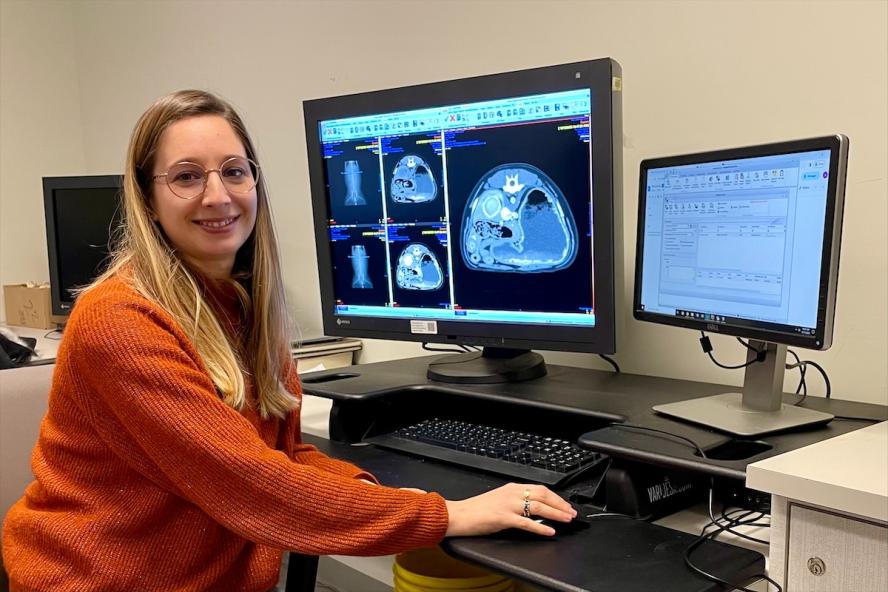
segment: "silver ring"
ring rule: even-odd
[[[526,498],[524,499],[523,516],[527,518],[531,517],[530,508],[530,500]]]

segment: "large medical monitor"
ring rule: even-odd
[[[119,194],[122,180],[121,176],[43,177],[43,183],[47,246],[49,263],[52,310],[54,315],[65,316],[69,314],[76,298],[76,289],[89,284],[102,272],[109,260],[113,231],[119,224],[121,215]]]
[[[460,382],[486,382],[533,378],[546,372],[541,357],[530,348],[603,353],[615,352],[615,270],[620,263],[621,167],[620,67],[611,59],[597,60],[304,102],[304,109],[325,333],[334,335],[483,346],[485,350],[431,366],[431,378]]]
[[[839,135],[735,149],[646,160],[641,163],[634,314],[637,319],[752,339],[743,392],[656,407],[657,411],[741,435],[755,435],[828,420],[833,417],[798,407],[781,406],[786,345],[825,350],[831,345],[837,285],[848,139]]]

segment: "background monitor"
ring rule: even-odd
[[[309,101],[304,106],[324,331],[333,335],[483,346],[485,350],[430,366],[431,378],[459,382],[490,382],[531,378],[546,373],[542,358],[530,348],[602,353],[615,352],[615,275],[621,261],[621,146],[620,67],[611,59],[599,60]]]
[[[108,261],[112,232],[119,224],[121,215],[119,207],[122,176],[43,177],[43,182],[47,245],[50,275],[52,310],[54,315],[65,316],[69,314],[76,298],[72,290],[90,284],[101,272]]]
[[[753,339],[742,392],[654,407],[656,411],[742,435],[754,435],[830,420],[832,416],[807,409],[782,405],[783,376],[787,345],[826,350],[831,345],[837,283],[848,142],[846,136],[838,135],[742,148],[646,160],[641,162],[634,309],[636,319]]]

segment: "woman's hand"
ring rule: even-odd
[[[563,522],[570,522],[576,514],[569,503],[542,485],[526,485],[511,483],[494,490],[468,499],[457,501],[446,501],[449,518],[446,536],[464,536],[490,534],[508,528],[518,528],[538,534],[548,536],[556,534],[553,528],[537,523],[532,517],[543,518]]]

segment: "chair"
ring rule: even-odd
[[[46,412],[54,365],[47,364],[7,369],[0,371],[0,524],[11,506],[21,497],[25,489],[33,480],[30,464],[31,453],[38,437],[40,423]],[[8,592],[8,580],[0,557],[0,592]]]

